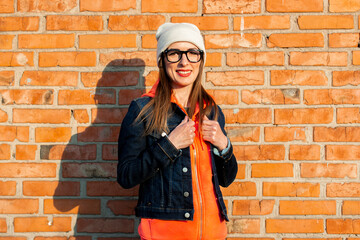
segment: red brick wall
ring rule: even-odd
[[[193,22],[203,31],[208,55],[204,84],[224,110],[227,118],[227,127],[239,165],[238,179],[227,189],[223,190],[229,211],[228,238],[233,240],[256,239],[341,239],[354,240],[360,232],[360,185],[359,181],[360,139],[360,79],[359,20],[360,0],[101,0],[0,0],[0,240],[64,240],[74,235],[78,239],[136,239],[138,220],[132,215],[138,189],[124,190],[116,184],[116,144],[121,122],[129,102],[151,86],[157,78],[155,31],[164,22]]]

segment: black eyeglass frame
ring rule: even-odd
[[[193,49],[185,51],[183,51],[175,49],[166,49],[163,53],[167,61],[171,63],[176,63],[182,60],[183,54],[185,54],[188,61],[192,63],[195,63],[200,62],[203,57],[204,53],[204,51],[199,49]],[[176,51],[180,53],[181,53],[180,58],[176,61],[170,61],[168,58],[168,57],[167,53],[171,51]],[[190,60],[187,54],[189,53],[187,52],[193,52],[196,51],[200,53],[200,57],[199,60],[195,62]]]

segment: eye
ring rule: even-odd
[[[200,55],[200,52],[196,50],[190,50],[189,49],[188,54],[192,56],[196,56]]]
[[[169,50],[167,53],[168,56],[176,56],[180,55],[180,52],[176,50]]]

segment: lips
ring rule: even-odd
[[[189,77],[191,74],[191,70],[178,70],[176,71],[179,76],[182,77]]]

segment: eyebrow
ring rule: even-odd
[[[167,51],[173,50],[182,51],[180,49],[172,48],[166,50],[169,50]],[[200,50],[196,48],[190,48],[184,51],[195,50]]]

